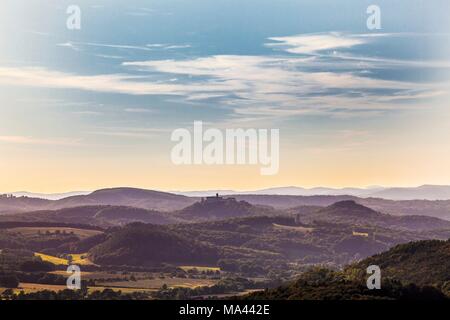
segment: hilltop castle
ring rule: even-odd
[[[210,196],[201,199],[201,202],[222,202],[231,200],[235,200],[235,198],[226,198],[219,196],[219,195],[217,192],[215,196]]]

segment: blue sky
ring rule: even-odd
[[[375,184],[407,185],[425,183],[450,183],[450,172],[443,169],[445,161],[450,159],[446,138],[450,132],[448,106],[450,55],[449,38],[448,1],[376,1],[381,9],[382,29],[371,31],[366,28],[366,9],[373,1],[268,1],[264,0],[128,1],[7,1],[2,1],[0,41],[0,150],[4,156],[0,163],[24,172],[24,177],[4,184],[0,189],[40,189],[35,191],[61,191],[121,184],[160,188],[191,189],[215,187],[248,188],[281,185],[304,185],[357,186]],[[257,170],[251,168],[243,181],[225,179],[219,173],[212,183],[201,180],[197,186],[182,168],[172,168],[169,160],[170,132],[175,128],[192,126],[193,120],[201,120],[215,127],[280,128],[284,168],[278,177],[266,178],[257,176]],[[77,4],[82,11],[81,30],[66,29],[67,5]],[[409,170],[404,170],[404,159],[417,158]],[[37,170],[43,171],[38,182],[30,177]],[[215,177],[215,171],[207,167],[204,177]],[[339,173],[358,168],[347,178]],[[119,169],[121,165],[132,166],[132,170]],[[415,158],[418,151],[429,155]],[[176,179],[177,175],[185,177],[181,182]],[[234,178],[240,172],[229,172]],[[436,156],[444,160],[436,164]],[[383,157],[389,159],[381,165]]]

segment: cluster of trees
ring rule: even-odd
[[[390,250],[374,256],[367,258],[356,264],[347,267],[347,273],[356,274],[361,277],[362,270],[369,265],[378,265],[383,271],[384,276],[401,280],[405,284],[413,283],[422,286],[431,285],[450,295],[450,241],[429,240],[427,241],[421,241],[398,245]]]
[[[166,229],[162,226],[148,225],[140,223],[133,223],[122,228],[117,231],[110,234],[107,240],[93,248],[90,252],[91,256],[96,263],[111,265],[123,265],[146,266],[155,265],[163,263],[209,263],[217,261],[217,251],[212,247],[191,239],[186,238],[170,230]]]
[[[236,277],[234,278],[227,278],[220,280],[216,285],[194,288],[179,287],[175,288],[169,288],[165,285],[158,291],[152,294],[153,298],[164,300],[177,300],[190,299],[201,296],[208,296],[213,297],[216,295],[231,293],[235,294],[250,289],[260,289],[268,287],[272,287],[281,284],[278,282],[257,282],[244,278]]]
[[[17,288],[19,285],[19,281],[16,275],[12,274],[1,274],[0,272],[0,287],[9,288]]]

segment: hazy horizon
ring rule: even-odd
[[[87,194],[99,190],[107,189],[126,188],[150,190],[172,193],[184,193],[207,192],[215,192],[219,191],[228,192],[244,192],[261,191],[275,189],[303,189],[307,191],[311,191],[317,189],[326,189],[339,191],[349,189],[367,190],[368,191],[378,189],[416,189],[422,187],[450,187],[450,183],[449,185],[420,184],[422,185],[401,186],[397,185],[393,186],[374,185],[370,186],[339,186],[335,187],[331,186],[314,186],[310,187],[291,185],[283,185],[281,186],[277,185],[254,189],[245,189],[221,187],[201,189],[178,189],[174,188],[170,189],[163,189],[156,187],[134,186],[130,185],[102,186],[93,189],[87,190],[76,189],[72,190],[61,190],[49,192],[44,192],[37,190],[33,190],[23,189],[11,191],[0,191],[0,194],[14,194],[25,193],[47,195],[60,195],[73,193],[74,194]]]

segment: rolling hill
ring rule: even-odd
[[[57,200],[50,200],[22,197],[12,197],[0,196],[0,215],[22,212],[42,210],[53,210],[71,207],[98,205],[128,206],[157,211],[173,211],[180,210],[191,205],[201,199],[197,197],[191,197],[163,192],[132,188],[113,188],[97,190],[87,195],[79,195]],[[312,196],[239,194],[232,196],[238,201],[245,201],[255,206],[272,207],[277,210],[286,210],[302,206],[317,206],[324,207],[340,201],[351,200],[377,211],[394,215],[421,215],[450,220],[450,200],[397,200],[397,201],[378,198],[360,198],[349,195],[316,195]]]
[[[20,212],[39,210],[45,208],[53,202],[50,200],[35,198],[31,198],[23,196],[18,197],[12,196],[0,195],[0,214],[10,214]]]
[[[56,209],[79,206],[94,205],[104,205],[129,206],[151,210],[166,211],[173,211],[187,206],[195,202],[196,198],[190,198],[183,196],[163,192],[133,188],[113,188],[109,189],[103,189],[95,191],[87,195],[82,195],[74,196],[55,201],[52,203],[51,207]]]
[[[450,296],[450,240],[445,241],[433,240],[412,242],[396,246],[388,251],[365,259],[355,265],[350,267],[347,271],[349,273],[353,272],[353,269],[361,270],[370,265],[377,265],[381,268],[383,276],[398,279],[406,284],[411,283],[419,285],[433,285],[443,290]]]
[[[127,224],[133,222],[141,222],[157,224],[167,224],[176,222],[177,220],[167,213],[133,207],[102,205],[95,205],[91,206],[70,207],[56,210],[45,210],[14,214],[0,216],[0,222],[16,221],[19,222],[45,222],[68,223],[73,223],[95,225],[104,227]]]
[[[393,200],[450,200],[450,186],[428,185],[423,185],[418,187],[404,188],[389,188],[377,191],[370,194],[371,197],[381,198]]]
[[[369,197],[376,198],[381,198],[391,200],[450,200],[450,186],[444,185],[424,185],[416,187],[388,187],[375,186],[364,188],[334,188],[324,187],[306,188],[293,186],[285,187],[277,187],[258,190],[248,191],[220,190],[195,191],[181,192],[175,192],[173,193],[189,196],[206,196],[217,192],[221,194],[228,195],[275,195],[298,196],[340,196],[344,195],[367,198]]]
[[[233,198],[214,198],[203,200],[174,213],[177,216],[185,220],[192,221],[222,220],[224,219],[248,216],[261,215],[273,215],[280,214],[280,211],[275,210],[270,207],[259,206],[255,206],[245,201],[237,201]]]

